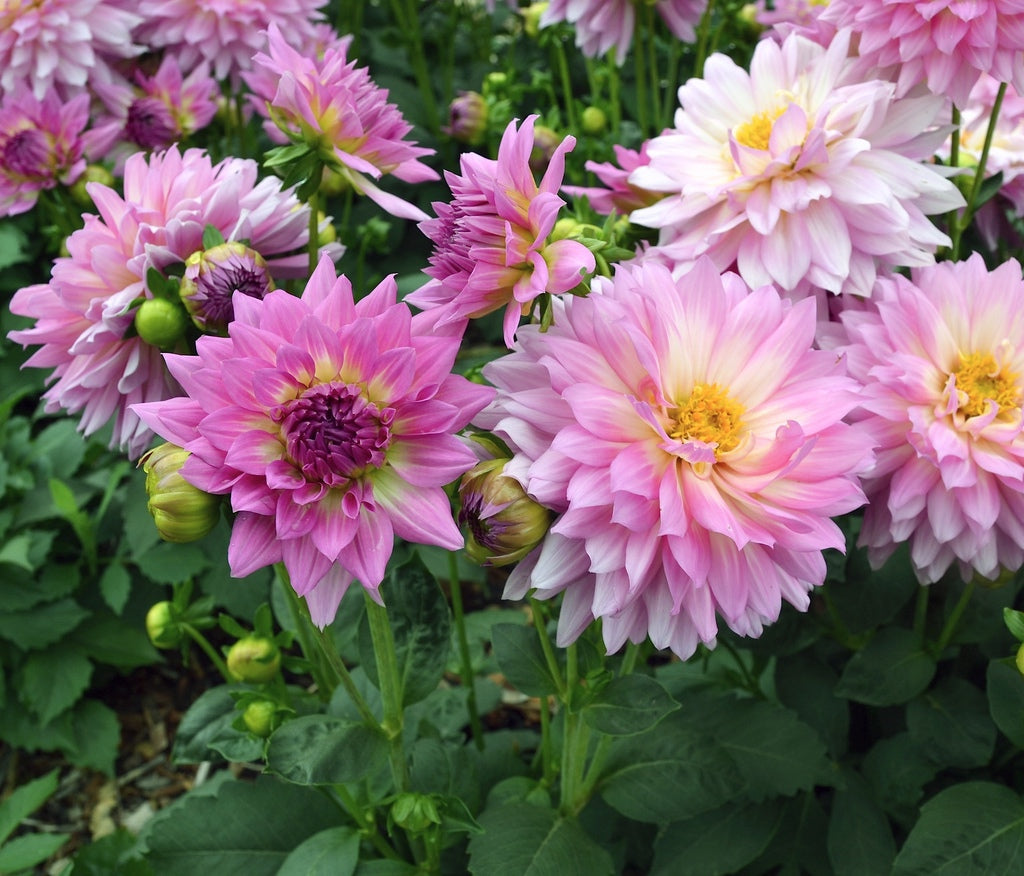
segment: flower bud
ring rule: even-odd
[[[206,333],[225,334],[234,315],[232,297],[236,291],[260,299],[274,288],[262,256],[241,242],[231,241],[192,254],[185,260],[185,271],[179,294],[195,326]]]
[[[220,513],[220,499],[197,488],[185,480],[179,471],[191,454],[171,443],[166,443],[145,454],[140,461],[146,476],[146,490],[149,498],[148,507],[161,537],[166,541],[184,543],[197,540],[208,534],[218,522]]]
[[[136,311],[134,324],[139,337],[147,343],[165,350],[171,350],[183,336],[187,325],[187,315],[178,304],[166,299],[156,298],[143,301]]]
[[[435,802],[431,796],[412,792],[408,792],[399,795],[392,804],[391,817],[395,824],[412,833],[421,833],[432,825],[439,825],[442,821]]]
[[[582,129],[586,134],[594,135],[602,133],[607,128],[607,116],[603,110],[596,106],[588,106],[583,111],[581,115],[581,123]]]
[[[517,562],[533,549],[545,535],[551,523],[551,512],[531,499],[515,479],[502,473],[507,460],[499,458],[481,462],[463,476],[459,489],[462,505],[459,515],[459,523],[467,528],[466,551],[475,562],[483,565],[502,566]]]
[[[523,20],[523,28],[526,35],[532,38],[536,38],[539,34],[541,17],[549,4],[546,2],[535,2],[520,10]]]
[[[563,139],[559,134],[549,127],[541,125],[534,125],[534,144],[528,162],[531,169],[536,175],[541,175],[545,172],[552,157]]]
[[[90,164],[71,186],[69,190],[72,197],[82,207],[93,207],[93,202],[86,187],[89,182],[98,182],[109,187],[113,187],[115,182],[113,175],[107,168],[97,164]]]
[[[238,640],[228,651],[227,666],[230,673],[239,681],[257,684],[270,682],[280,670],[281,662],[280,650],[273,640],[262,636],[250,635]]]
[[[145,625],[148,636],[153,645],[159,648],[166,649],[177,647],[182,641],[184,634],[175,618],[175,609],[170,601],[162,601],[154,604],[147,613],[145,620]]]
[[[250,702],[243,712],[242,720],[246,728],[254,735],[261,738],[266,738],[280,725],[280,717],[275,703],[269,700],[260,699]]]
[[[488,114],[488,106],[482,95],[474,91],[460,91],[458,96],[449,105],[449,125],[442,127],[442,131],[456,141],[470,145],[478,145],[483,139],[486,129]]]

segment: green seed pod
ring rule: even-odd
[[[271,638],[251,635],[238,640],[229,650],[227,657],[227,667],[232,676],[239,681],[257,684],[267,683],[277,676],[281,665],[281,656],[279,648]]]

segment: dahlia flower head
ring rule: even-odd
[[[180,472],[186,481],[209,493],[229,495],[235,514],[228,554],[232,576],[242,577],[264,566],[282,561],[298,594],[306,598],[314,623],[323,628],[334,618],[340,600],[354,578],[376,599],[396,537],[455,550],[464,546],[443,487],[474,465],[478,456],[457,434],[493,396],[493,390],[450,373],[460,346],[463,325],[438,326],[433,314],[412,315],[405,303],[397,303],[395,279],[387,278],[367,296],[354,303],[350,284],[324,257],[299,298],[279,289],[258,300],[237,293],[228,337],[201,336],[195,356],[167,355],[168,366],[187,396],[135,406],[136,413],[161,436],[192,453]]]
[[[53,89],[38,100],[30,91],[18,89],[0,100],[0,216],[10,216],[28,211],[36,204],[40,192],[61,185],[71,185],[83,172],[86,165],[84,132],[89,120],[89,96],[83,92],[65,103]]]
[[[530,115],[517,130],[515,119],[508,125],[501,140],[496,161],[471,152],[460,156],[461,176],[446,171],[445,178],[454,197],[450,203],[434,202],[436,217],[420,223],[420,229],[436,244],[424,273],[433,278],[404,299],[422,309],[444,308],[448,319],[476,318],[504,307],[503,333],[506,345],[510,348],[521,316],[532,308],[532,302],[544,293],[560,294],[575,288],[595,267],[594,256],[581,242],[569,240],[548,241],[565,201],[557,195],[564,173],[564,156],[575,146],[575,138],[568,136],[555,148],[539,185],[528,163],[534,146],[534,124],[538,116]]]
[[[600,215],[628,215],[634,210],[653,204],[663,196],[660,192],[652,192],[630,184],[629,176],[635,169],[649,165],[648,141],[644,141],[639,151],[614,144],[613,148],[617,163],[586,161],[585,169],[596,175],[605,187],[562,186],[562,191],[573,197],[586,197],[590,206]]]
[[[754,7],[755,11],[755,21],[766,29],[761,33],[762,38],[771,38],[780,43],[792,33],[797,33],[823,46],[827,46],[835,36],[836,30],[835,26],[822,20],[822,14],[827,7],[829,0],[773,0],[769,9],[768,0],[758,0]]]
[[[269,120],[263,126],[272,140],[281,143],[294,142],[315,148],[326,162],[358,191],[396,217],[419,221],[428,218],[418,207],[379,188],[373,181],[388,173],[407,183],[416,183],[439,178],[437,173],[419,160],[434,151],[403,140],[412,128],[395,105],[387,102],[388,92],[372,83],[368,70],[347,59],[348,43],[344,41],[325,47],[321,58],[308,58],[291,47],[275,24],[270,26],[267,37],[268,54],[261,52],[253,56],[254,70],[243,77],[253,93],[249,98],[257,111]]]
[[[659,248],[683,269],[704,253],[722,270],[734,269],[752,286],[773,282],[788,292],[812,288],[869,295],[877,272],[896,266],[917,266],[933,263],[935,249],[950,242],[926,217],[963,207],[964,198],[938,167],[927,163],[950,130],[933,125],[945,102],[932,94],[894,101],[892,82],[850,79],[846,35],[840,33],[827,49],[795,34],[780,44],[764,39],[755,49],[749,74],[722,53],[709,57],[702,79],[691,79],[681,87],[674,129],[649,141],[650,164],[635,169],[629,183],[667,196],[631,214],[631,222],[660,229]]]
[[[473,422],[501,437],[515,453],[503,472],[518,479],[532,498],[558,515],[541,546],[520,562],[507,581],[505,598],[520,598],[533,588],[544,599],[563,593],[557,642],[569,644],[597,617],[609,652],[646,638],[686,659],[700,643],[714,645],[720,619],[740,635],[756,636],[778,616],[783,599],[805,611],[811,590],[825,579],[824,548],[845,549],[843,534],[830,518],[857,508],[865,501],[857,477],[872,460],[863,431],[842,421],[856,403],[857,387],[834,354],[814,349],[815,302],[789,302],[770,284],[752,290],[735,274],[722,275],[706,257],[677,279],[664,266],[619,264],[613,279],[598,278],[590,297],[557,299],[554,325],[544,334],[534,325],[523,327],[512,352],[485,367],[484,374],[498,389],[497,399]]]
[[[876,462],[863,478],[869,500],[860,538],[873,564],[879,566],[900,543],[909,542],[912,563],[922,584],[936,582],[954,563],[967,581],[976,573],[993,580],[1002,568],[1016,571],[1024,562],[1024,286],[1019,263],[1013,259],[989,271],[979,253],[961,262],[946,262],[913,270],[910,280],[898,275],[879,279],[870,307],[841,315],[849,343],[839,348],[848,360],[850,373],[862,383],[859,419],[876,446]]]
[[[636,23],[636,0],[551,0],[541,14],[540,23],[541,28],[566,21],[575,27],[577,46],[586,57],[599,57],[614,48],[616,64],[622,65],[631,46]],[[692,43],[695,39],[695,27],[699,22],[707,5],[706,0],[654,0],[653,6],[673,35],[683,42]]]
[[[219,0],[140,0],[137,7],[143,23],[135,30],[135,37],[150,47],[175,56],[184,72],[189,72],[204,61],[210,64],[215,80],[229,79],[237,87],[242,73],[252,69],[254,55],[265,47],[265,31],[274,26],[283,39],[293,46],[314,46],[322,34],[315,26],[324,18],[320,10],[327,0],[246,0],[242,2]]]
[[[62,97],[68,98],[99,82],[111,81],[117,77],[112,65],[122,59],[140,54],[145,48],[132,42],[132,29],[144,19],[115,0],[11,0],[0,4],[0,97],[22,87],[27,87],[40,100],[50,90],[55,88]]]
[[[967,102],[971,89],[981,74],[989,74],[1000,81],[1010,82],[1020,91],[1024,91],[1024,6],[1017,0],[975,0],[971,2],[941,2],[937,0],[831,0],[821,17],[822,21],[856,33],[860,69],[891,70],[898,96],[906,95],[916,84],[925,83],[932,93],[946,96],[959,107]]]
[[[44,395],[47,410],[81,413],[80,429],[88,436],[113,418],[113,445],[123,447],[133,459],[146,450],[152,437],[150,429],[129,409],[133,403],[160,400],[181,392],[164,365],[159,350],[131,333],[136,299],[154,297],[147,285],[147,272],[152,268],[164,274],[203,248],[203,229],[213,225],[226,240],[245,240],[266,258],[269,271],[277,278],[302,276],[307,266],[308,209],[274,177],[258,181],[256,161],[230,158],[214,165],[206,153],[196,148],[182,153],[173,147],[164,153],[133,155],[125,164],[123,197],[109,187],[93,182],[86,186],[99,214],[85,216],[85,226],[67,238],[68,257],[56,258],[49,283],[29,286],[16,292],[9,306],[14,313],[37,320],[33,326],[8,334],[17,344],[40,346],[25,365],[53,369],[52,384]]]

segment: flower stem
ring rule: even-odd
[[[383,857],[394,860],[404,860],[386,841],[379,833],[375,821],[367,815],[345,786],[340,784],[336,784],[326,789],[330,795],[357,825],[361,833]]]
[[[325,630],[314,627],[317,643],[336,679],[345,689],[366,724],[372,727],[379,727],[380,723],[359,691],[351,675],[337,651],[334,641]]]
[[[573,92],[571,80],[563,42],[562,38],[556,38],[553,42],[553,53],[560,80],[565,108],[567,128],[573,133],[577,134]]]
[[[697,28],[697,43],[694,62],[693,76],[699,77],[703,76],[703,70],[709,51],[712,21],[712,14],[714,6],[714,0],[709,0]]]
[[[403,724],[402,685],[398,669],[397,655],[394,638],[386,608],[375,601],[366,592],[365,599],[377,670],[378,682],[383,704],[383,718],[381,726],[390,742],[391,749],[390,756],[392,772],[396,788],[400,793],[408,790],[408,773],[402,739]]]
[[[329,683],[322,660],[323,652],[314,641],[312,632],[314,628],[307,608],[291,585],[289,575],[282,563],[275,564],[276,578],[280,583],[288,605],[293,627],[296,633],[303,656],[310,666],[310,671],[322,699],[329,700],[335,686]]]
[[[633,48],[635,72],[636,105],[637,121],[642,137],[647,138],[649,134],[649,123],[647,115],[648,103],[646,92],[647,85],[646,58],[643,46],[640,41],[635,41]]]
[[[226,663],[200,631],[190,624],[181,622],[180,627],[204,652],[214,665],[227,684],[235,683],[237,679],[233,678],[227,667]]]
[[[319,248],[319,190],[313,190],[308,199],[308,205],[310,212],[308,234],[308,270],[311,275],[316,267]]]
[[[958,601],[945,623],[938,639],[933,648],[933,654],[937,660],[949,644],[975,589],[974,580],[966,584]]]
[[[406,38],[406,43],[416,80],[424,103],[430,132],[436,135],[441,131],[437,105],[433,90],[431,74],[425,57],[418,11],[416,7],[417,0],[392,0],[392,8],[401,31]]]
[[[544,613],[538,601],[531,597],[529,601],[534,626],[537,631],[548,669],[556,686],[557,694],[562,701],[567,702],[567,686],[562,677],[547,631]]]
[[[472,736],[478,750],[484,751],[483,729],[478,712],[473,670],[465,624],[465,618],[462,597],[457,553],[449,551],[448,556],[448,565],[451,600],[459,650],[461,683],[467,689],[467,705]]]

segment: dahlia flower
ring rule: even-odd
[[[143,20],[139,15],[124,8],[118,3],[105,0],[14,0],[0,3],[0,96],[26,85],[40,100],[53,87],[66,98],[83,90],[86,86],[114,78],[111,63],[140,53],[144,48],[132,42],[132,29]]]
[[[59,184],[70,185],[83,173],[85,166],[83,132],[89,120],[89,96],[83,92],[66,103],[50,90],[40,101],[31,92],[18,90],[0,100],[0,216],[14,215],[28,211],[35,205],[40,191],[53,188]]]
[[[863,478],[869,501],[860,538],[874,564],[880,565],[899,543],[909,542],[912,562],[922,583],[936,582],[955,562],[966,580],[974,573],[995,579],[1001,567],[1015,571],[1024,561],[1024,418],[1024,284],[1019,263],[1012,259],[989,272],[977,252],[964,262],[945,262],[913,271],[911,281],[901,276],[879,278],[870,308],[841,315],[850,340],[845,351],[851,375],[860,380],[863,424],[877,447],[877,461]]]
[[[336,278],[330,259],[322,259],[300,298],[278,289],[261,300],[237,294],[228,338],[200,337],[196,356],[167,355],[167,364],[189,396],[134,407],[152,429],[192,454],[180,471],[186,480],[208,493],[230,495],[235,515],[228,555],[232,574],[240,577],[271,563],[283,562],[296,592],[306,598],[314,622],[323,627],[333,619],[341,597],[354,578],[379,602],[378,591],[395,537],[457,550],[464,545],[443,487],[475,464],[477,456],[456,434],[491,399],[493,391],[450,372],[460,345],[462,324],[438,327],[432,314],[411,315],[407,305],[396,302],[396,284],[390,277],[356,304],[347,278]]]
[[[648,145],[650,141],[644,141],[639,152],[617,145],[613,146],[618,165],[607,162],[586,161],[585,168],[596,175],[606,187],[563,186],[562,191],[574,197],[586,197],[591,207],[601,215],[619,214],[626,215],[637,209],[653,204],[662,197],[662,193],[645,190],[629,183],[629,176],[636,169],[649,164]]]
[[[769,9],[768,0],[759,0],[755,5],[755,21],[766,29],[761,35],[782,42],[790,33],[797,33],[823,46],[827,46],[835,36],[836,27],[821,20],[822,14],[828,5],[828,0],[773,0]]]
[[[263,127],[274,141],[302,143],[318,151],[322,159],[357,190],[397,217],[418,220],[428,218],[419,208],[377,187],[371,180],[388,173],[410,184],[439,178],[436,172],[418,160],[434,152],[403,140],[411,128],[395,105],[387,102],[388,92],[372,83],[368,71],[347,60],[347,43],[341,41],[325,48],[322,59],[307,58],[291,47],[274,24],[268,31],[269,55],[262,53],[254,55],[255,71],[243,77],[254,94],[250,97],[256,110],[269,119]]]
[[[135,37],[154,49],[161,49],[177,58],[182,71],[190,71],[204,61],[209,62],[216,80],[230,79],[236,85],[241,73],[252,69],[253,56],[265,46],[265,30],[275,26],[285,41],[294,46],[314,45],[321,34],[314,24],[324,17],[319,10],[327,0],[246,0],[242,2],[225,2],[221,0],[140,0],[137,8],[144,22],[135,30]]]
[[[128,409],[132,403],[158,400],[178,393],[178,386],[164,368],[159,349],[130,334],[137,299],[154,297],[146,282],[149,269],[166,272],[203,248],[203,231],[210,224],[227,240],[244,239],[265,258],[273,277],[301,276],[307,264],[308,210],[273,177],[258,182],[256,161],[231,158],[214,165],[204,151],[171,149],[148,157],[138,152],[125,162],[124,197],[99,182],[86,186],[100,215],[86,215],[84,227],[67,238],[68,257],[56,259],[50,282],[22,288],[11,299],[12,312],[36,319],[34,327],[9,333],[20,344],[42,346],[27,362],[28,366],[52,368],[54,382],[45,395],[48,411],[82,412],[80,428],[89,435],[114,418],[113,442],[135,458],[147,448],[153,433]]]
[[[564,202],[557,194],[564,172],[564,155],[576,145],[574,137],[566,137],[554,151],[539,186],[529,166],[536,116],[529,116],[517,131],[515,120],[508,125],[500,143],[497,161],[470,152],[460,158],[462,177],[446,171],[445,177],[454,197],[451,203],[434,202],[436,218],[420,223],[421,230],[436,244],[425,272],[432,279],[404,299],[422,309],[444,307],[450,319],[475,318],[505,307],[504,340],[510,347],[521,315],[541,293],[565,293],[579,284],[583,274],[594,271],[594,255],[580,242],[567,240],[547,242]]]
[[[635,25],[637,3],[633,0],[550,0],[540,17],[540,26],[545,27],[565,20],[574,25],[576,32],[576,44],[585,56],[597,57],[614,48],[616,63],[622,65],[632,42]],[[706,0],[654,0],[653,5],[673,35],[683,42],[694,42],[695,30],[707,4]]]
[[[972,87],[982,73],[988,73],[1000,81],[1011,82],[1020,91],[1024,91],[1024,6],[1017,0],[978,0],[974,2],[937,2],[933,0],[832,0],[820,19],[839,28],[848,28],[858,36],[858,53],[864,67],[894,68],[898,95],[903,95],[916,84],[924,82],[933,93],[946,96],[960,107],[966,102]]]
[[[773,281],[789,292],[809,284],[834,292],[869,294],[878,268],[932,264],[934,249],[950,241],[926,216],[962,207],[964,198],[934,165],[925,164],[949,131],[931,126],[945,104],[940,96],[926,96],[894,101],[892,83],[848,79],[847,35],[840,33],[827,50],[795,34],[779,45],[767,39],[757,44],[749,74],[721,53],[707,59],[704,79],[692,79],[680,88],[675,128],[649,142],[650,165],[634,170],[629,183],[668,195],[655,204],[632,213],[632,222],[661,229],[659,243],[669,257],[685,265],[706,252],[721,270],[735,268],[751,286]]]
[[[534,587],[539,599],[563,593],[558,632],[559,644],[571,643],[594,618],[600,618],[608,651],[649,636],[654,644],[686,659],[699,643],[714,644],[718,627],[716,613],[738,634],[756,636],[779,615],[782,600],[806,610],[809,591],[825,579],[824,548],[844,549],[843,534],[829,518],[860,506],[864,499],[856,477],[870,461],[870,443],[842,417],[855,406],[857,387],[834,354],[814,349],[814,301],[786,302],[771,285],[751,290],[735,274],[720,275],[709,259],[703,259],[678,280],[660,265],[620,265],[612,281],[600,277],[589,297],[558,299],[553,327],[543,334],[536,325],[522,328],[514,351],[484,368],[499,395],[474,423],[501,436],[516,453],[503,471],[519,480],[530,496],[559,515],[541,546],[524,559],[508,579],[505,598],[520,598]]]

